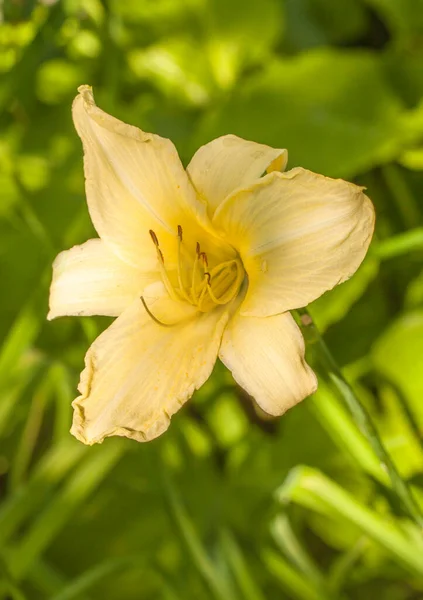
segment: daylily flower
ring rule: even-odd
[[[171,417],[210,376],[217,357],[231,370],[235,379],[268,415],[280,415],[317,389],[316,376],[304,360],[304,338],[289,311],[306,305],[353,274],[365,256],[374,228],[374,208],[360,187],[297,168],[284,172],[288,152],[228,135],[219,138],[200,148],[185,171],[171,141],[127,125],[96,107],[90,86],[81,86],[73,107],[73,120],[84,147],[87,200],[91,218],[99,236],[58,255],[55,261],[48,319],[64,315],[110,315],[118,318],[96,339],[88,351],[78,390],[81,394],[74,402],[73,434],[87,445],[102,441],[106,436],[119,435],[142,441],[151,440],[167,429]]]

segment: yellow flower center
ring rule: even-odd
[[[201,312],[208,312],[218,305],[227,304],[237,296],[244,278],[245,274],[241,259],[237,257],[220,263],[210,268],[206,252],[201,251],[200,244],[196,242],[195,257],[183,252],[183,236],[182,227],[178,224],[177,237],[177,268],[176,273],[170,274],[166,268],[164,256],[160,249],[158,239],[153,230],[148,231],[156,248],[161,278],[171,298],[180,301],[185,301],[194,306]]]

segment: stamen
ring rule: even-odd
[[[191,304],[191,299],[185,288],[183,280],[182,271],[182,259],[181,255],[182,239],[183,239],[182,232],[182,227],[178,224],[178,252],[177,271],[178,275],[179,291],[182,296],[186,300]]]
[[[143,296],[140,296],[140,299],[147,313],[152,319],[155,322],[161,326],[166,327],[172,327],[178,324],[179,323],[172,324],[168,324],[161,321],[156,317],[154,315],[150,310],[147,305]]]
[[[154,231],[150,229],[149,231],[150,237],[151,235],[152,240],[156,247],[160,246],[159,245],[158,239]]]
[[[204,312],[202,308],[202,304],[207,292],[208,288],[208,286],[206,285],[204,285],[203,289],[200,295],[197,305],[199,310],[203,312]]]
[[[192,295],[195,299],[194,301],[198,306],[199,310],[203,311],[202,307],[202,303],[206,295],[208,287],[210,286],[211,277],[208,268],[208,261],[207,256],[205,252],[198,252],[195,260],[193,274],[193,278]],[[203,280],[203,288],[200,294],[198,301],[196,303],[195,285],[195,280],[196,268],[200,259],[202,260],[203,264],[204,277],[206,278],[206,281]],[[200,250],[199,243],[196,249]]]
[[[208,267],[208,261],[207,256],[205,252],[201,252],[200,254],[199,252],[199,258],[200,256],[203,260],[205,266]]]
[[[191,296],[193,303],[197,305],[198,303],[198,298],[196,292],[196,282],[197,270],[199,261],[200,253],[200,245],[197,241],[196,246],[196,256],[194,262],[192,273],[191,288],[190,293],[191,291]]]
[[[236,279],[232,283],[223,295],[218,298],[214,293],[212,288],[210,284],[210,279],[208,279],[207,289],[211,299],[215,304],[222,305],[227,303],[233,299],[237,293],[244,277],[244,271],[238,260],[233,260],[222,263],[216,267],[212,271],[213,277],[216,278],[219,274],[224,273],[225,269],[235,264],[237,271]]]
[[[177,225],[177,284],[172,283],[165,266],[164,256],[159,246],[159,239],[153,230],[148,231],[155,246],[157,255],[160,274],[166,289],[172,299],[179,301],[183,300],[197,307],[198,311],[205,312],[212,310],[214,306],[228,303],[237,295],[245,274],[241,261],[237,259],[228,260],[214,267],[209,272],[209,262],[206,252],[201,251],[200,243],[196,241],[194,261],[191,278],[191,287],[183,280],[188,276],[187,267],[184,263],[185,251],[182,246],[183,240],[183,230],[181,225]],[[141,300],[149,316],[161,326],[172,326],[177,324],[163,323],[153,315],[146,305],[142,296]]]
[[[187,322],[195,318],[196,314],[194,314],[174,323],[165,323],[157,318],[151,311],[147,305],[147,304],[143,296],[140,296],[140,299],[147,313],[154,322],[163,327],[174,327],[186,322]]]
[[[177,293],[170,280],[165,267],[164,262],[164,257],[162,252],[159,247],[158,238],[153,230],[149,230],[149,233],[155,246],[159,264],[159,268],[162,278],[164,284],[171,298],[175,300],[180,300],[180,297]]]
[[[208,261],[207,256],[205,252],[201,252],[199,256],[202,258],[203,262],[204,275],[208,278],[208,281],[210,281],[210,274],[208,270]]]

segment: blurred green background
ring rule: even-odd
[[[310,309],[329,347],[372,416],[386,446],[419,503],[423,505],[423,0],[214,0],[4,0],[0,2],[0,538],[0,600],[142,600],[146,599],[289,600],[414,600],[423,599],[423,542],[421,528],[406,516],[384,469],[329,380],[322,377],[319,391],[276,422],[262,420],[222,367],[173,420],[169,432],[148,445],[112,438],[100,446],[86,448],[70,436],[71,407],[87,347],[109,321],[92,318],[65,318],[46,323],[51,264],[57,253],[94,235],[84,197],[81,145],[71,122],[70,106],[79,84],[93,84],[97,102],[103,109],[132,124],[173,139],[185,164],[198,146],[226,132],[290,150],[290,168],[297,165],[365,185],[377,209],[377,229],[369,255],[354,278],[317,301]],[[308,345],[313,363],[313,339]]]

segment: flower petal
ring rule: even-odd
[[[167,323],[174,323],[181,317],[182,323],[169,327],[157,324],[146,311],[141,301],[135,301],[93,344],[85,357],[86,369],[82,372],[79,388],[81,396],[73,402],[75,413],[71,431],[78,439],[87,444],[101,442],[105,437],[116,435],[132,438],[138,441],[148,441],[158,436],[167,429],[171,417],[209,377],[215,363],[224,327],[227,321],[227,312],[222,309],[200,314],[186,303],[176,303],[167,298],[160,298],[148,307],[151,313],[163,320],[169,315]]]
[[[271,173],[249,187],[235,193],[218,208],[213,221],[240,253],[249,279],[249,288],[241,310],[242,314],[253,316],[269,316],[304,306],[352,275],[364,259],[373,233],[375,216],[373,206],[360,187],[344,181],[331,179],[300,168],[284,173]]]
[[[231,371],[238,384],[250,394],[265,412],[275,416],[280,415],[315,391],[317,387],[317,378],[304,359],[304,342],[301,332],[289,312],[267,318],[251,317],[242,317],[238,311],[225,330],[219,354],[220,359]]]
[[[95,104],[91,88],[87,86],[81,86],[73,105],[73,116],[75,125],[84,147],[84,161],[87,199],[91,217],[96,230],[105,243],[109,245],[117,255],[127,262],[144,270],[152,270],[156,264],[156,251],[149,234],[150,229],[156,233],[165,256],[170,254],[176,254],[177,226],[181,225],[194,253],[196,241],[202,242],[198,222],[206,219],[206,207],[200,201],[181,163],[174,145],[168,140],[156,135],[145,133],[133,126],[128,125],[102,111]]]
[[[287,163],[288,157],[287,149],[275,149],[265,145],[245,140],[234,135],[227,135],[218,138],[203,146],[196,152],[187,168],[188,173],[197,191],[207,202],[210,216],[212,215],[222,201],[237,188],[248,185],[260,177],[265,171],[270,172],[276,170],[283,171]]]
[[[66,315],[96,315],[117,316],[132,303],[135,298],[139,298],[144,288],[158,276],[150,273],[143,273],[124,262],[114,255],[110,249],[99,239],[91,239],[85,243],[60,253],[56,258],[53,265],[53,278],[50,290],[50,310],[47,317],[49,320]]]

